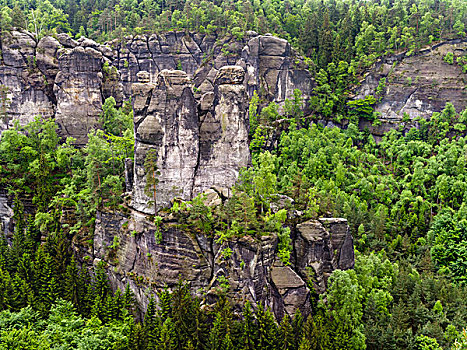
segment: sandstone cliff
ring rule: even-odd
[[[298,308],[304,313],[310,313],[310,302],[316,294],[324,291],[327,279],[333,270],[353,268],[354,260],[353,242],[346,219],[321,219],[317,221],[309,221],[292,228],[293,246],[291,264],[285,267],[278,257],[276,251],[278,240],[276,234],[265,234],[258,238],[247,236],[232,239],[221,244],[213,237],[182,229],[177,223],[167,219],[162,226],[162,241],[158,243],[155,237],[156,227],[138,212],[133,212],[128,215],[107,213],[99,213],[97,218],[93,254],[96,263],[102,260],[107,262],[109,276],[114,286],[122,288],[129,284],[143,308],[147,305],[149,296],[165,287],[174,287],[181,278],[190,282],[193,291],[205,300],[207,306],[225,292],[239,310],[247,300],[254,305],[264,304],[270,307],[278,318],[282,318],[284,314],[293,315]],[[227,247],[232,251],[227,258],[224,252]]]
[[[7,86],[10,105],[1,129],[9,127],[14,119],[25,124],[37,115],[55,118],[60,128],[61,135],[75,137],[77,145],[84,145],[89,130],[100,127],[99,117],[104,99],[112,95],[118,103],[131,97],[134,109],[135,147],[135,161],[126,163],[126,187],[132,198],[127,213],[98,213],[92,247],[77,241],[73,244],[79,256],[90,255],[95,263],[104,259],[113,285],[122,288],[128,283],[144,309],[149,297],[166,286],[173,287],[181,277],[190,282],[193,290],[209,304],[225,292],[239,308],[247,299],[254,305],[265,303],[280,318],[285,314],[292,315],[297,309],[309,313],[311,296],[324,291],[327,279],[333,270],[353,268],[353,243],[346,221],[341,219],[322,219],[292,227],[293,249],[289,266],[284,266],[276,254],[278,239],[275,234],[265,233],[256,237],[242,236],[218,244],[213,234],[204,234],[185,228],[166,215],[162,226],[162,241],[156,241],[155,233],[158,229],[148,217],[157,208],[168,207],[174,198],[189,200],[198,194],[206,191],[215,197],[212,206],[229,199],[229,188],[236,182],[240,169],[250,164],[249,140],[248,100],[256,89],[265,98],[280,104],[292,96],[294,89],[300,89],[305,99],[311,96],[313,85],[312,77],[302,59],[294,53],[287,41],[268,35],[260,36],[250,31],[243,41],[203,34],[169,33],[158,35],[129,37],[122,41],[101,45],[85,38],[76,41],[63,34],[36,40],[32,34],[25,32],[13,32],[1,39],[0,84]],[[156,159],[158,183],[155,187],[157,204],[152,203],[146,187],[148,176],[146,162],[150,153]],[[7,230],[12,212],[5,196],[0,196],[2,225]],[[227,259],[224,251],[232,251]]]
[[[447,102],[451,102],[459,113],[467,107],[467,95],[465,89],[467,74],[463,72],[463,66],[457,63],[455,59],[467,56],[467,40],[454,40],[434,45],[410,56],[406,52],[385,58],[377,62],[373,69],[369,71],[356,93],[356,98],[364,98],[369,95],[374,95],[378,100],[375,109],[380,114],[381,125],[373,126],[362,120],[362,127],[368,126],[371,133],[377,136],[381,136],[389,130],[403,125],[408,128],[415,125],[413,119],[417,117],[428,118],[435,112],[439,112],[443,110]],[[448,53],[453,54],[453,62],[449,63],[444,59]],[[378,86],[382,89],[380,94],[376,94]]]
[[[131,96],[132,84],[138,82],[137,74],[142,71],[149,72],[149,81],[155,84],[159,71],[180,69],[186,72],[188,78],[192,79],[198,101],[204,95],[214,93],[216,76],[222,67],[230,65],[239,65],[246,71],[245,90],[250,97],[255,89],[261,89],[268,98],[279,103],[292,96],[293,90],[297,88],[303,91],[305,98],[310,97],[313,84],[311,75],[300,57],[294,53],[287,41],[268,35],[262,37],[251,31],[242,41],[227,37],[220,38],[213,34],[200,34],[177,32],[129,37],[103,45],[83,37],[76,41],[64,34],[59,34],[54,37],[47,36],[37,40],[33,34],[25,31],[13,31],[0,38],[0,86],[6,87],[8,100],[7,117],[0,125],[0,131],[12,125],[12,120],[17,119],[24,125],[36,116],[55,118],[60,127],[61,136],[73,136],[78,144],[85,144],[88,131],[100,126],[99,117],[104,99],[112,95],[119,105]]]

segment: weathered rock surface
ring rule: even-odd
[[[39,61],[35,60],[36,54],[36,50],[38,45],[34,37],[31,33],[14,31],[10,34],[6,34],[1,38],[0,47],[0,84],[7,88],[7,104],[9,107],[7,110],[7,118],[1,121],[0,131],[12,126],[12,120],[17,119],[23,125],[33,120],[35,116],[52,117],[55,113],[55,107],[53,99],[50,93],[50,86],[53,85],[53,78],[54,62],[53,57],[49,56],[51,50],[45,49],[38,55]],[[39,69],[39,66],[53,68],[45,74]],[[42,44],[46,40],[41,40]]]
[[[309,276],[312,280],[316,291],[320,293],[324,292],[327,280],[331,273],[336,269],[346,269],[353,268],[354,262],[354,254],[352,237],[349,232],[349,228],[345,219],[330,218],[324,218],[317,221],[308,221],[297,226],[297,236],[295,240],[296,264],[298,270],[302,276]]]
[[[90,47],[83,48],[81,45],[73,49],[61,49],[59,57],[59,71],[55,79],[54,90],[57,101],[57,109],[55,115],[55,119],[62,129],[62,134],[72,136],[76,138],[78,144],[86,144],[86,136],[89,131],[100,127],[99,116],[102,111],[102,92],[101,94],[103,76],[102,73],[102,54],[98,51]]]
[[[6,120],[1,122],[0,131],[10,127],[13,119],[18,119],[21,124],[26,124],[36,116],[55,118],[59,124],[61,135],[75,137],[77,144],[85,144],[89,130],[100,127],[99,117],[104,99],[112,95],[119,106],[124,99],[130,99],[132,92],[132,84],[138,83],[138,72],[148,71],[148,82],[156,83],[160,71],[177,69],[185,71],[196,89],[194,95],[203,110],[208,110],[211,106],[218,74],[222,67],[236,65],[245,69],[246,77],[242,74],[243,89],[249,97],[257,90],[264,92],[264,97],[280,104],[297,88],[303,90],[305,98],[311,95],[312,81],[311,76],[301,58],[295,54],[286,41],[272,36],[259,36],[252,31],[240,42],[230,37],[218,37],[214,34],[199,34],[179,32],[128,37],[121,41],[115,41],[102,45],[83,37],[76,41],[62,33],[52,37],[47,36],[37,41],[33,33],[14,31],[0,38],[0,84],[8,89],[9,106]],[[216,85],[227,85],[220,81]]]
[[[291,264],[285,267],[276,255],[278,240],[274,234],[253,238],[246,235],[217,244],[214,238],[180,229],[174,222],[166,221],[162,229],[162,242],[156,241],[157,228],[145,218],[154,212],[154,206],[165,207],[175,196],[187,201],[203,191],[206,195],[205,202],[214,206],[229,198],[229,188],[237,179],[240,168],[250,163],[248,143],[248,100],[256,89],[266,99],[280,104],[292,96],[294,89],[301,89],[306,100],[312,95],[313,80],[303,60],[295,54],[287,41],[268,35],[260,36],[250,31],[242,41],[205,34],[190,34],[179,32],[130,37],[103,45],[86,38],[74,40],[64,34],[36,39],[31,33],[14,31],[0,39],[0,84],[8,88],[9,109],[0,131],[10,127],[14,118],[25,124],[38,115],[44,118],[56,118],[61,135],[75,137],[77,145],[84,145],[90,130],[101,127],[99,117],[104,99],[112,95],[118,104],[131,97],[134,105],[135,162],[125,161],[126,191],[133,193],[131,214],[98,212],[92,250],[95,263],[104,259],[108,264],[108,273],[114,286],[124,288],[128,282],[144,309],[150,296],[167,285],[173,288],[181,278],[190,282],[193,290],[210,304],[225,292],[239,309],[248,299],[254,306],[264,302],[280,318],[285,314],[293,315],[298,308],[308,314],[310,307],[310,282],[318,292],[324,290],[327,278],[333,269],[353,267],[353,243],[345,221],[331,219],[306,223],[292,229],[294,240]],[[157,203],[151,203],[154,187],[147,188],[147,160],[150,153],[155,157],[158,169],[156,192]],[[0,214],[3,229],[7,230],[12,216],[11,199],[0,195]],[[75,248],[81,252],[87,249],[85,244],[77,242]]]
[[[195,176],[193,195],[197,194],[211,187],[232,187],[237,179],[239,171],[242,167],[246,167],[250,161],[250,157],[248,136],[249,124],[247,112],[248,108],[248,98],[243,84],[245,72],[241,66],[224,66],[219,71],[214,83],[213,101],[210,110],[200,117],[200,133],[199,162]]]
[[[177,285],[180,278],[190,282],[192,290],[208,304],[214,302],[222,293],[226,293],[238,311],[247,300],[254,306],[264,304],[271,308],[280,320],[285,314],[292,315],[299,309],[306,314],[310,312],[310,283],[318,293],[323,291],[329,274],[336,268],[345,269],[353,267],[353,242],[345,219],[323,219],[319,221],[308,221],[292,229],[294,238],[291,264],[285,267],[276,254],[278,240],[276,234],[266,235],[256,238],[248,236],[234,238],[219,245],[214,238],[197,233],[182,230],[173,223],[167,222],[162,227],[162,240],[158,243],[155,237],[156,227],[146,220],[144,216],[136,211],[127,216],[119,214],[99,213],[96,222],[93,253],[96,262],[102,260],[108,262],[108,272],[114,287],[124,288],[128,283],[134,292],[143,309],[147,306],[149,297],[167,286],[171,288]],[[117,248],[110,248],[115,241],[119,242]]]
[[[404,114],[408,115],[410,119],[406,126],[414,126],[412,119],[417,117],[430,118],[433,112],[441,112],[448,101],[452,103],[460,113],[467,105],[467,95],[464,88],[467,80],[467,75],[462,71],[462,67],[456,63],[456,58],[467,55],[467,41],[453,40],[424,49],[412,56],[407,57],[405,53],[389,57],[379,61],[366,77],[357,91],[356,98],[363,98],[369,95],[375,95],[378,86],[382,78],[386,78],[386,83],[379,100],[375,107],[376,111],[381,113],[380,119],[382,123],[378,126],[373,126],[367,122],[363,122],[362,127],[368,126],[371,133],[377,136],[381,136],[390,129],[398,127],[403,123]],[[443,60],[448,52],[454,53],[454,64],[449,64]]]
[[[198,166],[199,142],[199,121],[196,104],[187,75],[184,71],[170,70],[164,70],[158,74],[156,83],[138,83],[133,85],[133,89],[135,136],[135,164],[133,194],[134,207],[141,211],[154,213],[154,204],[148,205],[153,197],[147,195],[147,167],[145,163],[149,152],[154,152],[157,157],[157,168],[160,173],[157,177],[158,181],[156,192],[157,196],[157,206],[167,206],[172,198],[179,197],[186,200],[191,199],[194,183],[195,173]],[[148,76],[142,76],[144,82]]]
[[[158,207],[166,207],[175,196],[187,201],[210,187],[231,187],[237,179],[240,168],[248,165],[250,160],[248,141],[247,97],[243,83],[244,71],[241,66],[226,66],[220,69],[215,84],[215,90],[205,111],[198,113],[197,105],[187,73],[176,70],[163,70],[156,77],[156,83],[133,83],[133,91],[135,135],[135,162],[133,194],[133,207],[147,213],[154,213],[154,207],[147,184],[148,169],[145,163],[149,153],[153,152],[157,155],[158,181],[156,188]],[[148,81],[148,74],[140,72],[138,77],[143,81]]]

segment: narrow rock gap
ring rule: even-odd
[[[146,34],[145,36],[147,49],[151,56],[152,61],[157,69],[158,72],[162,71],[155,60],[153,53],[150,49],[149,42],[149,38]]]
[[[192,57],[195,62],[199,65],[201,64],[201,62],[197,60],[194,54],[190,49],[186,42],[186,36],[182,38],[182,41],[185,47]],[[188,37],[198,46],[198,50],[199,48],[201,53],[202,52],[201,50],[195,41],[188,34]]]
[[[197,150],[198,148],[196,163],[193,174],[193,180],[192,187],[190,193],[190,200],[192,197],[193,199],[196,180],[198,173],[199,168],[201,159],[201,129],[203,122],[200,120],[199,115],[199,110],[197,110],[197,114],[198,132],[198,145]]]
[[[151,101],[152,95],[154,89],[152,88],[148,91],[146,100],[145,105],[141,113],[144,117],[145,118],[142,118],[136,122],[135,123],[135,132],[136,132],[142,122],[146,119],[147,115],[148,108]],[[142,141],[137,141],[140,142]]]

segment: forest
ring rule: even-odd
[[[152,298],[146,311],[141,310],[129,288],[112,291],[102,263],[91,270],[74,255],[73,244],[91,245],[96,213],[103,210],[125,210],[124,160],[134,157],[133,113],[129,101],[119,109],[112,97],[105,101],[101,118],[103,129],[90,132],[86,147],[76,148],[72,139],[61,140],[56,122],[39,118],[24,126],[18,124],[2,133],[0,141],[0,189],[14,198],[14,236],[0,238],[0,349],[412,349],[467,349],[467,109],[456,111],[451,102],[428,120],[417,119],[418,128],[390,130],[378,144],[370,133],[357,127],[361,117],[378,123],[372,100],[348,102],[350,91],[358,82],[357,77],[379,57],[405,51],[409,56],[428,44],[466,36],[467,4],[464,0],[348,0],[186,1],[0,0],[0,31],[24,28],[40,36],[64,32],[75,38],[86,36],[102,42],[137,34],[174,30],[231,35],[240,41],[248,30],[277,35],[288,40],[308,61],[317,81],[315,94],[306,106],[298,89],[283,109],[255,94],[249,104],[251,167],[243,170],[229,202],[216,208],[207,207],[199,197],[166,209],[188,228],[224,239],[243,235],[260,236],[264,232],[276,232],[279,238],[278,254],[285,265],[289,262],[291,249],[288,226],[296,222],[283,210],[273,215],[267,210],[280,194],[293,198],[292,210],[302,211],[301,221],[321,217],[342,217],[348,220],[355,244],[355,269],[332,272],[325,295],[313,295],[312,314],[275,319],[270,309],[245,304],[242,313],[235,313],[227,297],[222,297],[210,308],[190,293],[190,286],[182,279],[175,289],[159,292],[157,303]],[[345,123],[346,128],[325,128],[315,121],[322,117]]]

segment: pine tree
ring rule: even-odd
[[[285,315],[282,320],[280,324],[279,333],[279,349],[283,350],[287,350],[287,349],[291,350],[294,349],[294,337],[293,328],[291,323],[290,316],[286,315]]]
[[[256,315],[257,319],[258,331],[258,346],[262,349],[269,350],[273,350],[277,349],[278,337],[278,331],[276,322],[273,315],[268,308],[264,308],[263,306],[260,306],[257,311]]]
[[[244,307],[243,312],[243,318],[242,322],[243,328],[242,341],[242,345],[244,350],[252,350],[256,348],[257,340],[257,326],[255,322],[255,318],[250,305],[249,301],[247,301]]]

